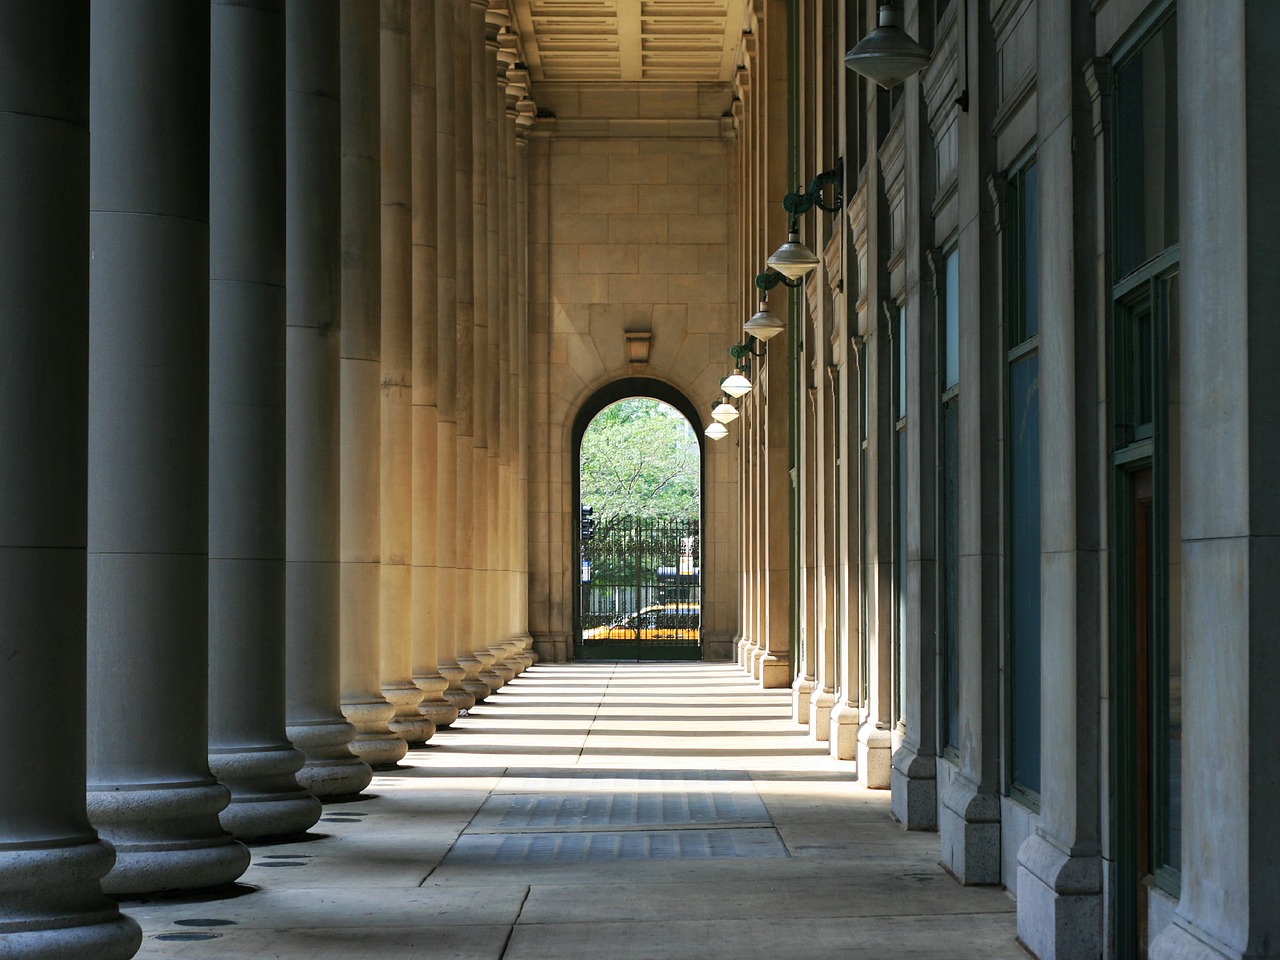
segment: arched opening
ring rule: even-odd
[[[573,545],[579,571],[574,596],[574,654],[576,659],[619,660],[689,660],[702,658],[701,603],[701,563],[703,516],[703,475],[700,421],[687,399],[660,381],[629,377],[600,390],[581,410],[574,424],[574,501],[577,520]]]

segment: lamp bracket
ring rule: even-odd
[[[757,352],[750,347],[750,336],[747,341],[741,344],[734,344],[729,349],[731,356],[740,363],[745,361],[746,357],[764,358],[767,355],[763,352]]]
[[[837,158],[833,167],[816,175],[805,190],[797,187],[796,191],[786,194],[782,202],[785,210],[790,214],[792,222],[792,232],[795,232],[795,221],[802,215],[814,207],[830,213],[838,212],[844,206],[841,188],[843,180],[843,158]],[[835,186],[834,201],[829,205],[823,201],[823,192],[827,186]]]
[[[763,298],[767,300],[767,292],[780,283],[790,288],[796,288],[801,286],[803,282],[802,278],[791,280],[778,271],[771,267],[755,276],[754,284],[763,293]]]

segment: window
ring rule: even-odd
[[[1033,160],[1009,176],[1006,194],[1005,247],[1005,318],[1007,334],[1006,515],[1006,647],[1008,659],[1008,705],[1007,716],[1010,793],[1033,802],[1040,792],[1041,663],[1040,638],[1041,545],[1040,540],[1040,447],[1038,325],[1038,208],[1036,167]]]
[[[1109,338],[1113,485],[1113,650],[1116,807],[1114,813],[1117,872],[1117,954],[1144,956],[1147,888],[1153,883],[1175,897],[1179,894],[1181,862],[1181,532],[1177,506],[1180,496],[1178,211],[1177,48],[1176,20],[1167,9],[1139,43],[1118,57],[1113,73],[1111,159],[1112,185],[1111,224],[1113,280]]]
[[[896,620],[894,656],[895,696],[895,720],[903,720],[906,700],[905,652],[907,615],[905,582],[906,568],[905,514],[906,508],[906,444],[907,414],[905,322],[902,311],[898,307],[894,324],[894,338],[896,390],[895,428],[893,465],[894,477],[893,526],[895,570],[894,584],[896,604]]]
[[[959,393],[959,291],[958,250],[952,250],[944,260],[944,295],[941,305],[938,336],[941,367],[939,435],[940,457],[939,496],[939,528],[940,590],[939,631],[942,660],[941,683],[941,742],[945,750],[958,748],[960,727],[959,686]]]

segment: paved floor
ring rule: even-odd
[[[937,837],[902,832],[890,818],[888,792],[862,790],[850,764],[834,761],[789,721],[789,691],[760,691],[733,666],[710,664],[538,664],[390,771],[376,776],[367,794],[357,801],[329,804],[311,839],[294,844],[257,846],[240,897],[124,904],[145,929],[141,958],[228,960],[232,958],[542,960],[668,960],[749,960],[800,957],[1026,960],[1016,942],[1013,903],[999,890],[960,887],[937,866]]]

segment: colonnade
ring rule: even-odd
[[[376,767],[390,765],[533,662],[527,630],[525,145],[535,113],[504,3],[475,0],[212,0],[209,9],[157,0],[26,1],[0,23],[10,60],[0,98],[0,125],[11,175],[0,178],[5,215],[0,225],[0,327],[8,343],[0,362],[0,620],[0,713],[18,734],[5,747],[10,786],[0,794],[0,934],[24,956],[131,957],[140,933],[101,893],[140,894],[229,884],[249,865],[244,840],[301,834],[319,819],[321,800],[363,791]]]

